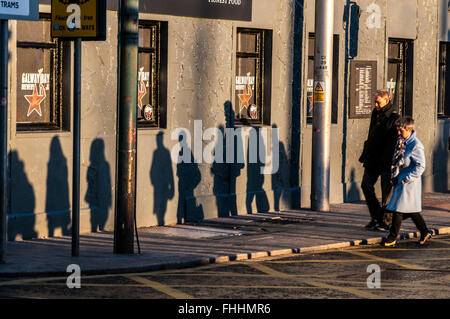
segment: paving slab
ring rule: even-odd
[[[135,254],[125,255],[113,254],[113,232],[103,232],[84,234],[80,235],[80,257],[71,257],[71,236],[7,242],[6,263],[0,265],[0,277],[67,275],[67,265],[75,264],[79,265],[83,274],[98,274],[149,271],[187,267],[272,256],[278,256],[333,249],[339,249],[352,246],[379,244],[387,232],[368,230],[363,227],[369,222],[369,215],[365,201],[330,205],[330,212],[315,212],[308,209],[290,210],[207,219],[198,223],[144,228],[138,229],[139,242],[135,241]],[[450,234],[450,193],[425,193],[423,203],[423,215],[428,226],[436,234]],[[419,237],[418,232],[411,220],[405,220],[402,225],[401,239]]]

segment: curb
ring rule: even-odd
[[[228,263],[236,261],[242,261],[260,258],[280,256],[286,256],[304,253],[319,252],[336,249],[366,245],[380,244],[384,237],[375,237],[373,238],[363,239],[309,247],[285,249],[281,249],[266,251],[246,253],[233,254],[225,256],[199,258],[176,262],[172,262],[143,266],[102,269],[90,269],[81,271],[82,275],[106,275],[128,273],[133,272],[138,273],[189,268],[213,264],[217,264]],[[63,271],[44,271],[42,272],[32,272],[0,273],[0,278],[23,277],[32,277],[67,276],[67,272]],[[412,232],[410,233],[401,233],[399,239],[402,240],[416,238],[420,238],[420,232]],[[434,235],[439,235],[450,234],[450,226],[438,229],[430,229]]]

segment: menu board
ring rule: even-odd
[[[373,94],[377,88],[377,61],[358,61],[352,60],[350,67],[350,107],[349,118],[370,118],[373,107]]]
[[[252,15],[252,0],[140,0],[140,12],[148,12],[158,14],[162,14],[189,17],[232,20],[251,21]]]

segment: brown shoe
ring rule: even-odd
[[[424,245],[426,241],[427,241],[432,237],[432,233],[430,230],[425,236],[421,235],[421,237],[418,243],[420,244],[418,245]]]

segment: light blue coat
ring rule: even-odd
[[[405,142],[405,150],[404,157],[405,165],[400,171],[398,177],[398,184],[394,187],[392,195],[389,203],[387,209],[391,211],[395,211],[403,213],[417,213],[422,211],[422,183],[421,176],[425,169],[425,159],[424,146],[416,137],[416,132],[413,130],[411,134]]]

